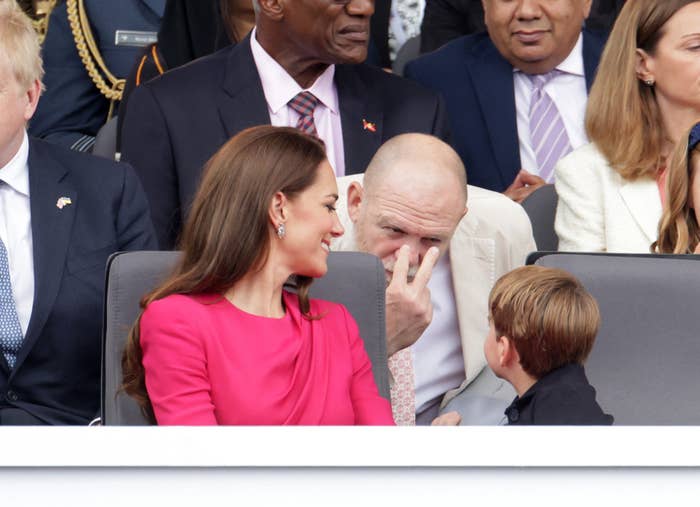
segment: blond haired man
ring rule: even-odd
[[[0,133],[0,424],[87,424],[97,413],[99,405],[102,293],[105,263],[112,251],[155,248],[155,241],[146,200],[137,178],[128,166],[80,154],[27,137],[26,126],[36,108],[42,89],[42,66],[37,38],[29,20],[13,0],[0,0],[0,110],[3,114]]]

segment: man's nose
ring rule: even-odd
[[[540,17],[541,13],[540,2],[542,0],[518,0],[516,15],[519,19],[534,19]]]
[[[404,243],[409,249],[408,251],[409,267],[415,267],[420,265],[421,257],[420,253],[420,249],[414,245],[410,243]],[[395,251],[395,256],[398,260],[400,249]]]
[[[374,12],[374,0],[350,0],[346,6],[347,13],[351,15],[357,16],[361,16],[370,17]]]

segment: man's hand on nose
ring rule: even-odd
[[[386,290],[386,321],[387,351],[389,356],[402,349],[410,346],[417,341],[431,321],[433,310],[430,294],[427,284],[430,279],[432,271],[439,257],[439,250],[435,247],[431,247],[426,253],[412,281],[408,281],[410,247],[405,245],[400,248],[394,267],[392,278]]]

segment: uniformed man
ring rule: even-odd
[[[44,81],[47,90],[30,125],[30,134],[81,151],[91,151],[97,131],[116,110],[125,78],[142,49],[155,41],[166,0],[122,0],[115,2],[108,0],[61,0],[52,11],[43,48],[43,56],[46,73]]]

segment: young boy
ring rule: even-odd
[[[489,298],[490,330],[484,345],[485,354],[489,365],[496,375],[512,384],[519,395],[505,411],[509,425],[612,425],[613,417],[603,412],[595,399],[595,391],[586,378],[582,364],[590,353],[598,330],[600,319],[597,303],[576,278],[562,270],[537,266],[525,266],[505,274],[494,285]]]

